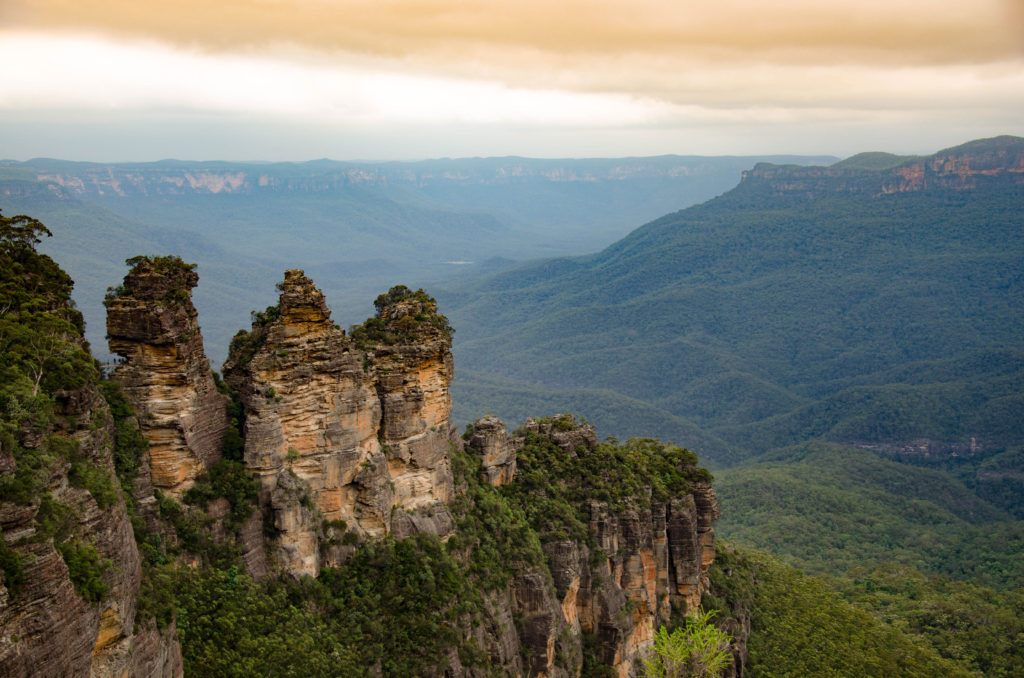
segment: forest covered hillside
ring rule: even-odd
[[[880,169],[854,159],[830,167],[756,166],[731,193],[651,222],[595,255],[541,261],[453,287],[440,295],[461,330],[454,349],[464,371],[456,383],[461,417],[469,418],[490,408],[500,416],[515,409],[515,397],[486,401],[480,375],[503,379],[506,391],[570,392],[584,388],[633,399],[661,412],[662,424],[652,432],[701,449],[709,439],[704,459],[717,468],[772,449],[817,437],[860,446],[910,446],[914,440],[993,451],[1020,443],[1024,413],[1020,384],[1024,381],[1024,229],[1022,225],[1024,140],[1012,136],[970,143],[924,158],[903,159]],[[687,438],[680,421],[702,432]]]
[[[239,163],[166,160],[146,163],[96,163],[55,160],[0,161],[0,196],[7,213],[26,213],[42,220],[58,237],[40,244],[77,280],[75,298],[87,321],[87,336],[100,357],[104,357],[102,294],[120,275],[124,259],[141,254],[162,255],[171,252],[199,265],[205,274],[194,298],[203,315],[209,357],[219,365],[226,357],[230,337],[272,290],[282,270],[300,266],[320,282],[337,313],[355,322],[373,310],[368,300],[400,280],[417,288],[470,273],[493,272],[521,260],[546,256],[583,254],[615,241],[642,221],[710,198],[734,187],[742,172],[758,162],[821,162],[835,159],[817,156],[756,156],[734,157],[660,156],[604,159],[462,158],[411,162],[367,163],[320,160],[301,163]]]

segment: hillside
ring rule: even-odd
[[[523,158],[475,158],[398,163],[357,163],[322,160],[303,163],[247,163],[164,161],[149,163],[99,164],[44,159],[0,162],[0,207],[11,213],[29,213],[49,224],[58,237],[42,244],[45,251],[58,258],[78,282],[76,300],[87,320],[87,338],[102,356],[103,293],[127,256],[174,252],[198,264],[203,274],[195,301],[206,317],[206,337],[211,358],[218,364],[226,357],[230,337],[272,289],[279,271],[300,265],[320,281],[338,314],[354,323],[372,309],[365,301],[400,279],[416,287],[471,273],[494,272],[499,261],[584,253],[621,237],[640,220],[708,199],[734,186],[742,171],[758,161],[807,162],[821,159],[793,156],[716,158],[665,156],[649,158],[542,160]]]
[[[440,296],[460,329],[455,348],[461,366],[520,384],[560,390],[603,389],[644,402],[729,444],[729,452],[709,449],[704,456],[712,466],[728,465],[754,454],[816,437],[856,444],[907,444],[918,439],[999,449],[1021,440],[1024,403],[1018,386],[1024,379],[1024,283],[1024,237],[1020,208],[1024,201],[1024,139],[1002,137],[970,143],[926,158],[851,161],[827,167],[758,165],[728,194],[649,223],[595,255],[540,261],[452,287]],[[677,439],[700,450],[698,437]],[[653,433],[669,437],[677,434],[666,427]],[[463,404],[475,412],[473,395]]]

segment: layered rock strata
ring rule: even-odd
[[[238,393],[246,412],[244,462],[260,481],[260,500],[278,532],[277,559],[291,574],[315,576],[323,565],[338,564],[348,551],[337,544],[349,531],[360,537],[404,536],[421,531],[446,536],[453,527],[446,505],[453,492],[448,446],[456,439],[450,422],[452,365],[449,333],[432,325],[438,318],[433,301],[421,293],[383,295],[378,301],[378,315],[354,340],[333,323],[322,292],[300,270],[289,270],[282,284],[279,305],[257,315],[250,332],[237,335],[224,368],[225,378]]]
[[[24,583],[13,593],[0,576],[0,676],[26,678],[32,676],[165,677],[182,675],[182,658],[173,623],[161,632],[151,623],[136,630],[136,606],[142,575],[140,557],[125,504],[117,492],[111,504],[101,505],[89,491],[70,482],[68,465],[61,465],[48,482],[49,494],[28,504],[0,503],[0,538],[17,553],[24,571]],[[105,477],[104,483],[117,488],[113,464],[113,423],[106,404],[95,386],[89,385],[78,390],[56,393],[55,426],[45,433],[44,438],[62,438]],[[76,589],[67,565],[58,547],[82,553],[94,548],[100,567],[99,579],[105,591],[96,602],[88,602]],[[53,538],[41,533],[41,522],[51,523],[56,519],[61,525]],[[5,457],[4,474],[13,469],[13,459]],[[41,439],[21,441],[30,448],[43,443]]]
[[[648,508],[611,509],[606,502],[589,501],[588,540],[556,539],[544,543],[548,572],[526,571],[515,577],[511,586],[510,607],[513,617],[521,620],[515,641],[524,649],[529,675],[560,676],[573,675],[583,651],[582,640],[586,634],[596,638],[601,661],[623,677],[637,675],[658,627],[668,623],[673,611],[687,613],[699,609],[702,594],[709,589],[708,569],[715,557],[713,523],[722,515],[715,492],[707,482],[695,482],[688,493],[665,502],[651,502]],[[510,436],[497,419],[488,417],[474,423],[468,447],[484,460],[482,468],[488,480],[504,475],[494,469],[516,468],[516,453],[524,439]],[[585,455],[598,444],[592,427],[559,417],[546,420],[527,420],[522,431],[544,436],[570,456]],[[500,649],[509,643],[492,639],[490,647]],[[499,664],[504,656],[492,652],[492,660]]]
[[[226,409],[227,397],[217,391],[204,349],[196,311],[191,301],[191,293],[199,276],[177,257],[137,258],[121,286],[107,297],[107,330],[110,350],[124,359],[113,375],[132,405],[149,445],[149,476],[153,487],[179,499],[199,475],[219,458],[227,421]]]
[[[929,157],[902,157],[879,153],[856,156],[828,167],[784,165],[759,163],[751,170],[743,172],[740,190],[766,190],[776,195],[795,194],[811,197],[829,194],[859,194],[875,197],[895,193],[947,190],[968,191],[989,187],[1004,190],[1009,187],[1024,185],[1024,139],[1004,136],[974,141],[941,151]]]

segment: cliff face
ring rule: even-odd
[[[941,151],[929,157],[907,159],[889,155],[890,162],[876,154],[862,154],[828,167],[805,167],[759,164],[744,174],[741,186],[748,190],[765,190],[775,194],[793,193],[811,196],[833,193],[880,195],[941,189],[970,190],[989,185],[1024,184],[1024,139],[1013,137],[999,137],[973,142]]]
[[[149,443],[149,454],[114,466],[114,446],[131,414],[120,400],[110,399],[117,423],[94,382],[58,392],[51,428],[25,432],[20,443],[30,448],[72,444],[32,502],[0,502],[5,580],[0,580],[0,675],[177,676],[184,665],[173,622],[159,630],[154,619],[136,624],[143,573],[135,529],[164,567],[207,566],[203,549],[221,545],[222,566],[245,563],[255,578],[277,572],[318,577],[323,567],[344,567],[364,541],[426,535],[412,544],[434,544],[466,531],[448,553],[472,603],[445,623],[453,644],[417,669],[424,675],[479,676],[492,674],[577,677],[586,665],[606,664],[619,676],[635,676],[659,626],[699,605],[714,551],[712,522],[718,517],[717,501],[692,453],[651,441],[599,445],[592,427],[565,416],[529,422],[514,436],[493,416],[474,423],[467,456],[451,425],[451,330],[431,297],[399,286],[376,299],[377,315],[347,334],[333,323],[323,295],[300,270],[286,271],[278,305],[256,315],[251,331],[237,334],[224,372],[244,411],[244,460],[220,449],[234,434],[227,424],[227,397],[217,393],[188,295],[198,279],[189,266],[171,258],[141,258],[108,299],[110,346],[126,359],[114,373]],[[257,479],[259,513],[236,512],[249,472]],[[26,586],[6,579],[12,547],[24,565]],[[210,494],[232,466],[245,477],[223,494]],[[473,541],[485,533],[487,565],[477,570]],[[21,463],[5,451],[0,460],[5,478]],[[116,483],[134,486],[132,515]],[[459,453],[459,487],[455,482],[452,453]],[[155,501],[154,488],[181,501]]]
[[[120,287],[107,297],[107,328],[110,350],[124,359],[114,372],[113,379],[120,384],[138,416],[141,428],[149,443],[149,477],[154,487],[178,499],[193,484],[195,479],[219,458],[223,436],[227,426],[226,407],[227,398],[217,391],[204,350],[191,293],[198,281],[198,275],[176,257],[138,259]]]
[[[4,377],[0,387],[0,641],[0,676],[176,676],[182,674],[182,659],[173,623],[160,632],[153,623],[136,623],[142,571],[132,523],[115,470],[115,442],[118,436],[109,408],[98,387],[98,377],[81,334],[81,318],[70,305],[71,280],[47,257],[37,254],[24,242],[11,241],[6,230],[0,238],[0,336]],[[36,363],[25,363],[24,356],[35,356]]]
[[[183,668],[174,626],[159,632],[151,622],[135,632],[136,603],[141,581],[140,558],[125,505],[118,495],[111,504],[69,481],[69,468],[63,467],[50,480],[51,491],[45,499],[24,507],[5,503],[0,506],[0,525],[5,539],[18,546],[24,569],[24,586],[13,595],[6,585],[0,585],[0,676],[180,676]],[[112,488],[115,484],[111,444],[113,426],[107,406],[95,386],[90,385],[79,390],[58,394],[56,412],[57,426],[48,433],[72,445],[102,473]],[[89,553],[88,548],[94,548],[101,566],[99,577],[102,593],[95,602],[84,599],[73,583],[66,558]],[[61,521],[56,536],[47,537],[47,527],[55,520]]]
[[[288,572],[315,576],[323,565],[339,563],[346,551],[334,543],[349,531],[360,537],[378,538],[391,533],[402,536],[421,531],[444,535],[451,531],[451,519],[445,506],[453,494],[448,447],[454,436],[449,420],[451,404],[448,388],[453,374],[448,336],[420,328],[416,316],[435,318],[437,313],[406,297],[383,303],[374,327],[382,337],[396,334],[402,341],[389,344],[367,335],[363,349],[331,322],[323,295],[300,270],[286,271],[279,305],[258,316],[251,332],[238,335],[224,370],[226,380],[238,392],[245,409],[245,464],[261,481],[261,501],[279,533],[277,557]]]
[[[598,499],[585,500],[580,514],[586,521],[586,535],[568,539],[545,533],[551,526],[539,525],[548,568],[524,570],[512,580],[510,605],[514,617],[522,620],[517,638],[529,660],[524,668],[528,675],[571,676],[583,656],[585,637],[596,639],[597,658],[622,677],[636,675],[657,629],[673,615],[697,610],[702,594],[708,590],[708,568],[715,558],[713,523],[721,514],[715,493],[707,481],[692,482],[688,493],[657,500],[612,504]],[[518,450],[539,440],[553,443],[567,461],[568,484],[576,482],[572,477],[586,473],[584,459],[599,450],[593,427],[562,416],[546,420],[527,420],[520,437],[511,437],[492,416],[475,422],[468,447],[482,459],[481,471],[490,482],[506,486],[511,496],[530,497],[530,493],[516,494],[514,473],[506,479],[504,470],[516,467]],[[639,488],[639,497],[651,496],[651,487]],[[695,479],[703,476],[693,468]],[[503,647],[496,640],[491,647]],[[527,467],[526,474],[538,472]]]

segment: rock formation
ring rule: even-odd
[[[709,589],[708,568],[715,558],[713,523],[721,514],[716,495],[708,482],[693,482],[689,493],[643,507],[610,507],[606,501],[590,500],[586,505],[588,539],[551,539],[543,544],[549,568],[547,572],[527,571],[514,578],[510,603],[513,616],[521,620],[518,642],[524,647],[529,660],[525,669],[532,675],[561,676],[574,674],[566,668],[581,656],[583,635],[596,637],[601,662],[613,667],[619,676],[637,675],[639,660],[648,649],[659,626],[667,623],[673,612],[689,613],[700,607],[701,595]],[[482,469],[488,480],[503,476],[503,469],[516,467],[516,452],[524,443],[523,437],[512,438],[497,419],[489,416],[474,423],[468,447],[483,459]],[[548,439],[573,459],[591,453],[598,444],[592,427],[563,415],[545,420],[528,420],[521,431]]]
[[[514,479],[516,468],[516,449],[521,442],[511,437],[500,420],[491,414],[475,421],[468,444],[480,457],[486,482],[497,487],[510,483]]]
[[[153,487],[179,499],[197,477],[218,459],[227,422],[225,406],[228,399],[217,391],[204,350],[191,293],[199,276],[177,257],[140,257],[129,261],[134,266],[125,277],[123,285],[110,293],[107,299],[107,328],[110,351],[124,358],[112,377],[120,384],[138,416],[141,428],[149,443],[150,476]]]
[[[894,193],[927,191],[938,189],[969,190],[989,186],[1024,185],[1024,139],[1005,136],[974,141],[925,157],[903,157],[877,153],[861,154],[827,167],[783,165],[760,163],[743,174],[740,190],[766,190],[774,194],[796,194],[810,197],[828,194],[861,194],[873,197]]]
[[[255,316],[251,331],[237,334],[224,373],[244,409],[244,467],[257,480],[259,510],[225,529],[234,501],[217,494],[201,505],[188,489],[204,471],[238,463],[232,455],[217,464],[228,427],[227,397],[217,392],[189,297],[198,276],[176,257],[135,259],[123,285],[108,296],[110,347],[125,359],[113,375],[134,408],[150,449],[122,482],[134,481],[135,515],[131,518],[120,493],[85,489],[64,465],[49,483],[51,498],[30,504],[0,503],[1,538],[25,553],[28,584],[14,595],[0,585],[0,675],[178,676],[183,668],[174,623],[159,630],[152,619],[135,624],[142,571],[132,520],[171,543],[178,539],[167,515],[192,515],[212,542],[234,546],[253,576],[318,576],[324,566],[342,567],[362,540],[425,534],[445,541],[457,531],[454,514],[467,521],[466,504],[453,503],[466,491],[489,493],[490,509],[522,514],[537,497],[522,485],[521,472],[548,472],[525,454],[541,444],[560,475],[548,489],[573,498],[556,509],[572,515],[568,532],[545,519],[518,528],[514,548],[525,549],[503,570],[505,579],[482,588],[479,608],[458,622],[459,634],[487,656],[464,667],[458,647],[447,650],[445,676],[482,676],[485,672],[565,678],[578,675],[586,660],[596,659],[624,677],[634,675],[658,628],[674,614],[695,610],[707,585],[707,568],[714,556],[713,522],[719,515],[717,501],[692,453],[647,441],[669,456],[672,496],[655,490],[652,477],[599,457],[618,447],[598,444],[593,428],[566,415],[528,422],[514,436],[493,416],[478,420],[467,435],[472,457],[460,456],[460,469],[473,469],[455,485],[452,454],[464,446],[451,425],[451,329],[428,294],[398,286],[376,299],[377,315],[347,333],[333,323],[323,295],[301,270],[286,271],[278,304]],[[94,384],[58,394],[55,426],[23,443],[40,445],[48,435],[70,440],[115,484],[112,443],[117,435],[109,410]],[[95,548],[103,585],[93,604],[88,603],[60,548],[81,548]],[[633,485],[617,499],[578,493],[585,479],[608,474],[624,470]],[[65,509],[61,538],[33,538],[51,499]],[[179,563],[202,563],[202,554],[176,550]],[[161,490],[184,503],[155,502],[153,490]],[[9,474],[16,461],[3,455],[0,470]],[[472,557],[469,540],[451,554]],[[441,675],[435,667],[423,666],[423,675]],[[471,522],[468,534],[489,522]]]
[[[141,563],[126,506],[118,493],[98,501],[89,490],[69,481],[69,468],[63,465],[51,479],[49,495],[28,505],[0,503],[0,528],[8,546],[17,545],[24,572],[24,583],[15,594],[8,589],[9,582],[0,583],[0,677],[57,676],[91,676],[95,678],[121,676],[181,676],[182,659],[174,625],[160,631],[151,622],[136,630],[136,605],[141,583]],[[113,424],[106,404],[94,384],[58,394],[56,406],[56,426],[46,434],[66,442],[104,474],[111,488],[118,486],[113,467]],[[94,548],[102,573],[99,578],[105,591],[96,602],[85,601],[73,583],[62,549],[85,553]],[[54,537],[46,536],[41,521],[50,524],[55,520],[62,522]]]
[[[261,500],[279,533],[278,558],[289,573],[316,575],[324,564],[336,563],[344,551],[326,547],[325,527],[376,539],[392,532],[401,537],[421,530],[445,536],[453,527],[446,505],[453,492],[448,448],[455,438],[450,422],[452,365],[449,334],[430,297],[399,288],[378,300],[378,314],[352,339],[332,322],[323,295],[300,270],[286,271],[279,304],[256,316],[251,333],[239,332],[224,370],[226,380],[238,392],[245,409],[245,464],[261,481]]]
[[[153,623],[137,623],[137,604],[143,575],[131,517],[115,472],[115,442],[118,436],[109,408],[97,385],[97,375],[81,334],[81,318],[70,304],[71,280],[50,261],[26,247],[0,241],[0,267],[3,271],[5,351],[39,345],[60,360],[37,362],[33,410],[10,406],[21,399],[17,391],[22,365],[5,359],[3,405],[0,409],[0,651],[0,677],[53,676],[177,676],[182,674],[182,659],[173,623],[160,632]],[[49,319],[45,325],[36,324],[40,315]]]

